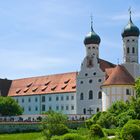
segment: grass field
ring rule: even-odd
[[[0,140],[43,140],[43,137],[41,133],[20,133],[16,134],[0,134]]]

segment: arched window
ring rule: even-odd
[[[93,91],[91,89],[89,92],[89,99],[93,99]]]
[[[135,48],[133,46],[132,51],[132,53],[135,53]]]
[[[86,109],[84,107],[83,112],[83,114],[86,114]]]
[[[82,92],[80,95],[80,100],[83,100],[84,98],[84,96]]]
[[[127,49],[127,53],[131,52],[129,50],[129,46]]]
[[[101,90],[98,94],[98,99],[102,99],[102,93]]]

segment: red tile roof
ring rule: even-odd
[[[75,72],[71,72],[73,73],[56,74],[54,75],[44,76],[28,78],[13,80],[12,83],[11,87],[9,91],[8,96],[13,96],[30,95],[42,94],[59,93],[76,92],[76,77],[77,73]]]
[[[100,64],[100,68],[105,72],[105,69],[110,68],[114,68],[116,65],[105,60],[101,59],[98,60]]]
[[[106,79],[104,83],[103,82],[103,86],[114,85],[134,85],[135,80],[134,79],[128,71],[126,70],[124,66],[118,65],[114,68],[104,70],[106,71]]]

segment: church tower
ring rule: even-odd
[[[100,69],[99,58],[99,45],[101,41],[100,37],[97,35],[93,29],[93,23],[91,19],[91,30],[85,38],[84,41],[84,43],[86,51],[86,55],[81,65],[81,69],[78,74],[77,77],[76,81],[77,81],[77,89],[76,93],[77,107],[76,105],[77,114],[82,114],[89,115],[94,114],[99,111],[100,111],[102,106],[101,103],[102,94],[101,91],[101,87],[100,89],[103,79],[104,81],[104,72]]]
[[[131,17],[131,10],[130,12],[130,17],[128,23],[124,29],[122,33],[123,42],[124,58],[124,63],[138,63],[138,43],[139,35],[139,31],[138,27],[133,24]]]
[[[128,23],[125,27],[122,33],[123,45],[123,63],[124,65],[127,69],[132,75],[135,79],[138,76],[140,76],[140,67],[138,63],[139,63],[138,46],[139,36],[140,32],[138,27],[134,25],[134,24],[131,18],[131,10],[129,11],[130,13],[130,17]]]

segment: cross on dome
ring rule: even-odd
[[[129,11],[130,21],[133,21],[131,19],[132,11],[130,6],[128,10]]]
[[[91,13],[91,32],[93,32],[93,15]]]

